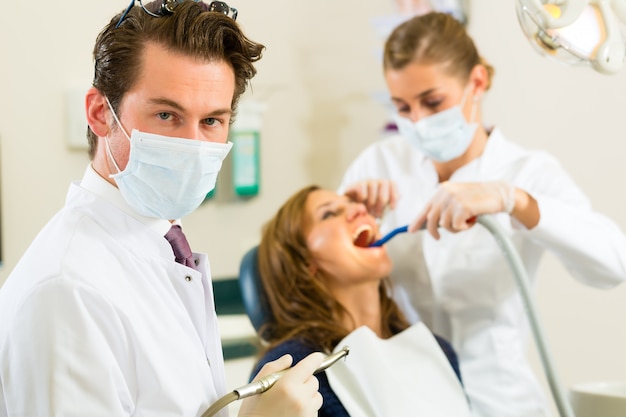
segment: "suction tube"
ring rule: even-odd
[[[524,266],[517,251],[499,223],[490,216],[486,215],[478,216],[477,222],[489,230],[496,240],[502,251],[512,270],[521,295],[542,363],[555,403],[561,417],[575,417],[571,405],[565,398],[564,392],[555,372],[553,367],[553,363],[546,344],[536,310],[529,286],[529,280]]]

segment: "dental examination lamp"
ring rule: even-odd
[[[532,45],[541,54],[569,65],[589,65],[595,70],[604,74],[615,74],[623,67],[626,49],[622,27],[626,22],[626,0],[517,0],[517,15],[522,29]]]

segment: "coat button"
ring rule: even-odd
[[[190,275],[186,275],[188,276],[185,276],[185,280],[188,282],[192,281],[192,277]]]

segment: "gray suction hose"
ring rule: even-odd
[[[536,310],[529,286],[529,280],[527,276],[525,267],[521,260],[517,251],[499,223],[490,216],[486,215],[478,216],[477,222],[489,230],[496,240],[511,268],[520,292],[543,366],[555,403],[561,417],[575,417],[570,403],[565,398],[564,393],[553,368],[553,363],[546,345],[541,326],[537,315]]]

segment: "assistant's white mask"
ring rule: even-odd
[[[400,133],[413,145],[430,158],[439,162],[447,162],[461,156],[468,148],[479,125],[473,121],[475,114],[475,104],[473,103],[470,124],[465,119],[462,110],[468,90],[466,89],[460,104],[426,117],[414,123],[409,119],[395,114],[394,119]]]
[[[213,190],[224,159],[232,148],[232,143],[219,143],[157,135],[133,129],[130,136],[125,131],[107,98],[107,102],[118,125],[130,143],[129,159],[125,169],[121,172],[111,152],[107,137],[105,138],[107,152],[118,172],[111,175],[127,203],[135,210],[145,216],[171,220],[181,218],[195,210],[203,201],[208,193]]]

